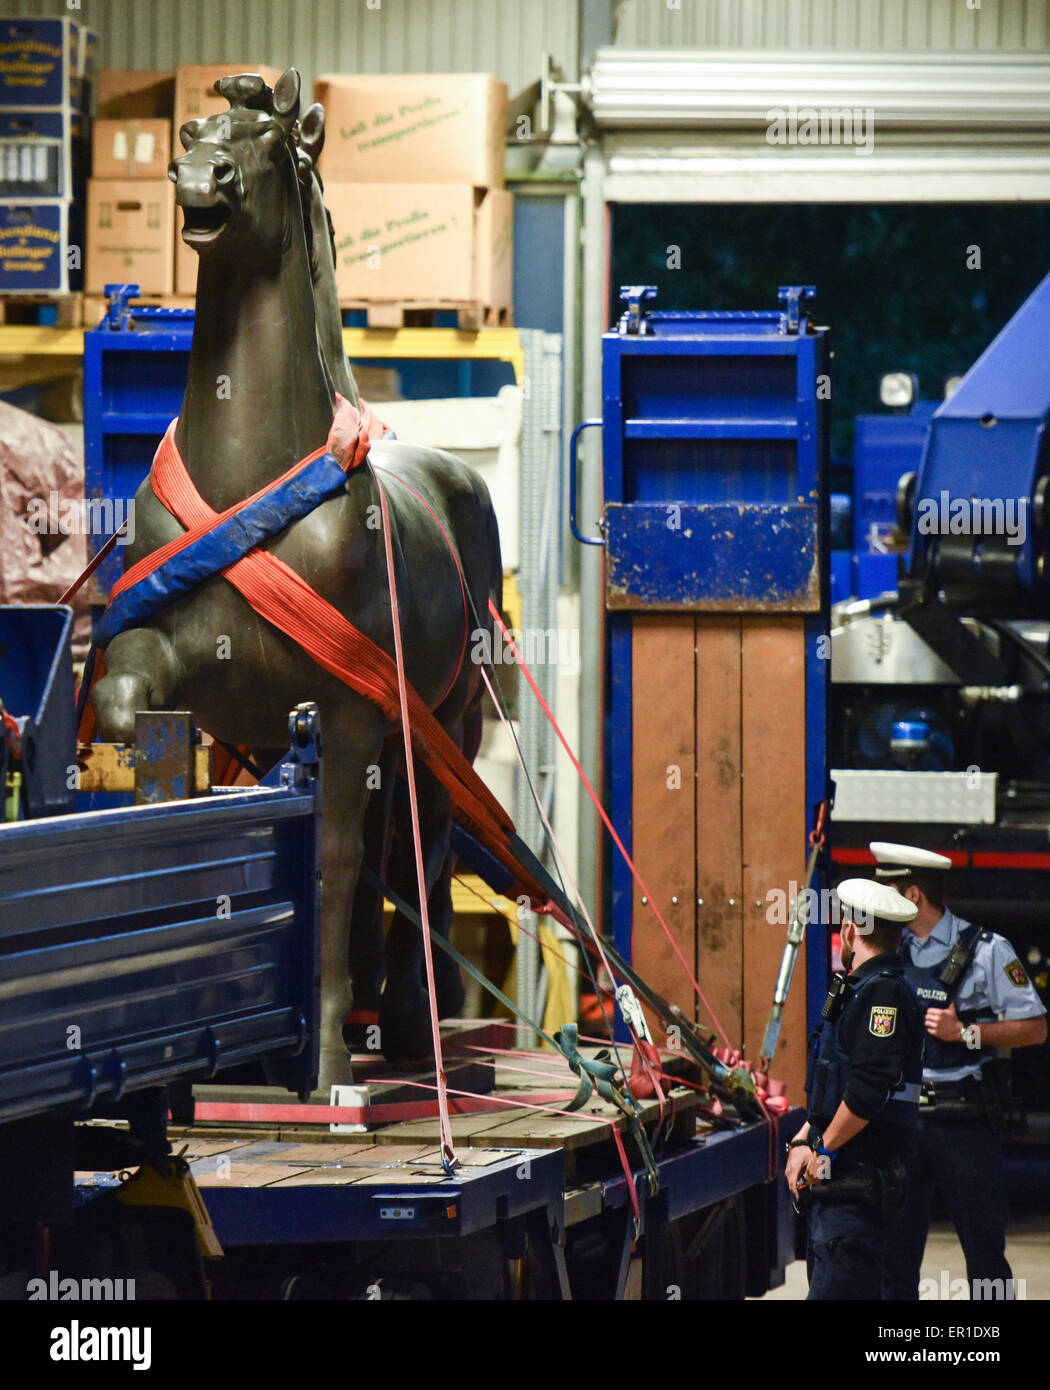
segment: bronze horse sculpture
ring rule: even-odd
[[[410,904],[418,899],[406,810],[395,794],[401,735],[379,707],[309,658],[293,639],[267,621],[218,573],[108,643],[105,674],[91,694],[102,738],[133,742],[135,710],[185,708],[216,738],[250,747],[260,759],[283,746],[288,709],[307,698],[318,704],[324,736],[321,1087],[350,1077],[343,1031],[352,997],[355,1017],[377,1017],[381,1050],[390,1058],[420,1057],[431,1050],[420,931],[398,913],[383,944],[381,899],[357,880],[364,854]],[[327,285],[316,286],[308,244],[295,143],[299,103],[299,74],[289,69],[272,91],[255,75],[230,76],[216,85],[230,103],[229,113],[188,122],[179,132],[185,151],[169,168],[185,218],[184,239],[200,255],[195,324],[186,391],[173,437],[186,471],[204,502],[220,512],[270,484],[295,462],[324,447],[333,423],[336,390],[355,389],[331,323],[320,322]],[[395,650],[383,533],[375,524],[382,486],[389,510],[407,678],[458,747],[472,760],[481,735],[481,669],[462,657],[465,633],[500,595],[502,573],[496,520],[486,486],[463,462],[434,449],[374,440],[366,464],[349,472],[344,488],[264,544],[388,655]],[[447,933],[451,920],[450,796],[432,772],[416,763],[428,903],[433,927]],[[129,568],[186,530],[158,499],[148,477],[136,493],[136,535],[124,558]],[[463,1004],[459,972],[441,957],[435,962],[438,1014],[448,1017]],[[316,146],[316,116],[306,132]]]

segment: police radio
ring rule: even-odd
[[[950,988],[957,984],[970,961],[972,954],[972,942],[966,942],[961,934],[951,949],[937,977],[938,982]]]
[[[847,977],[845,973],[834,973],[832,978],[828,994],[821,1010],[821,1019],[827,1022],[833,1022],[841,1011],[850,988]]]

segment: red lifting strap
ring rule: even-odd
[[[310,587],[302,577],[267,550],[252,550],[221,572],[261,616],[293,639],[316,663],[377,705],[392,723],[400,725],[401,715],[396,664],[387,654]],[[546,891],[517,862],[506,836],[515,829],[511,819],[411,685],[407,692],[413,747],[449,793],[458,820],[466,824],[538,905],[546,901]],[[156,496],[190,533],[202,534],[213,528],[229,511],[218,514],[198,495],[174,443],[174,421],[157,449],[150,481]],[[370,412],[358,425],[359,434],[340,451],[345,469],[358,465],[368,447],[368,427],[381,434],[382,426]],[[137,564],[121,581],[121,589],[155,569],[186,537],[181,537]],[[80,735],[90,737],[90,706]],[[101,652],[95,675],[100,678],[104,665]]]
[[[393,723],[401,723],[396,664],[379,646],[355,627],[296,572],[268,551],[254,549],[221,572],[258,613],[295,641],[318,665],[376,704]],[[490,834],[512,829],[514,824],[415,690],[408,687],[408,702],[414,742],[422,758],[449,791],[455,805]],[[188,531],[207,530],[221,518],[197,493],[174,443],[173,430],[169,429],[155,455],[151,478],[154,494]]]

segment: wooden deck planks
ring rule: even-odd
[[[757,1061],[786,935],[786,923],[769,922],[769,890],[781,890],[789,897],[792,880],[798,885],[804,875],[807,820],[805,776],[805,642],[804,619],[742,619],[743,880],[744,912],[743,968],[744,972],[744,1037],[749,1060]],[[790,1096],[802,1095],[805,1071],[805,952],[799,957],[771,1072],[787,1082]]]
[[[741,619],[734,617],[697,617],[696,622],[696,805],[697,969],[700,984],[735,1047],[743,1035],[744,990],[743,939],[741,688]]]
[[[632,622],[633,766],[633,857],[690,969],[695,965],[696,906],[695,859],[695,664],[693,623],[676,616],[636,616]],[[641,889],[634,885],[632,963],[649,985],[667,1000],[680,1006],[690,1018],[695,1015],[694,990]],[[665,1045],[666,1038],[653,1034],[658,1045]]]

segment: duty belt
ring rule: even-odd
[[[860,1201],[877,1205],[902,1194],[905,1174],[904,1161],[899,1158],[878,1164],[867,1162],[860,1163],[839,1176],[832,1176],[828,1181],[803,1188],[798,1203],[802,1206],[814,1201],[830,1204]]]
[[[922,1083],[919,1103],[920,1115],[950,1119],[985,1118],[985,1109],[981,1097],[979,1077],[970,1076],[956,1080]]]

